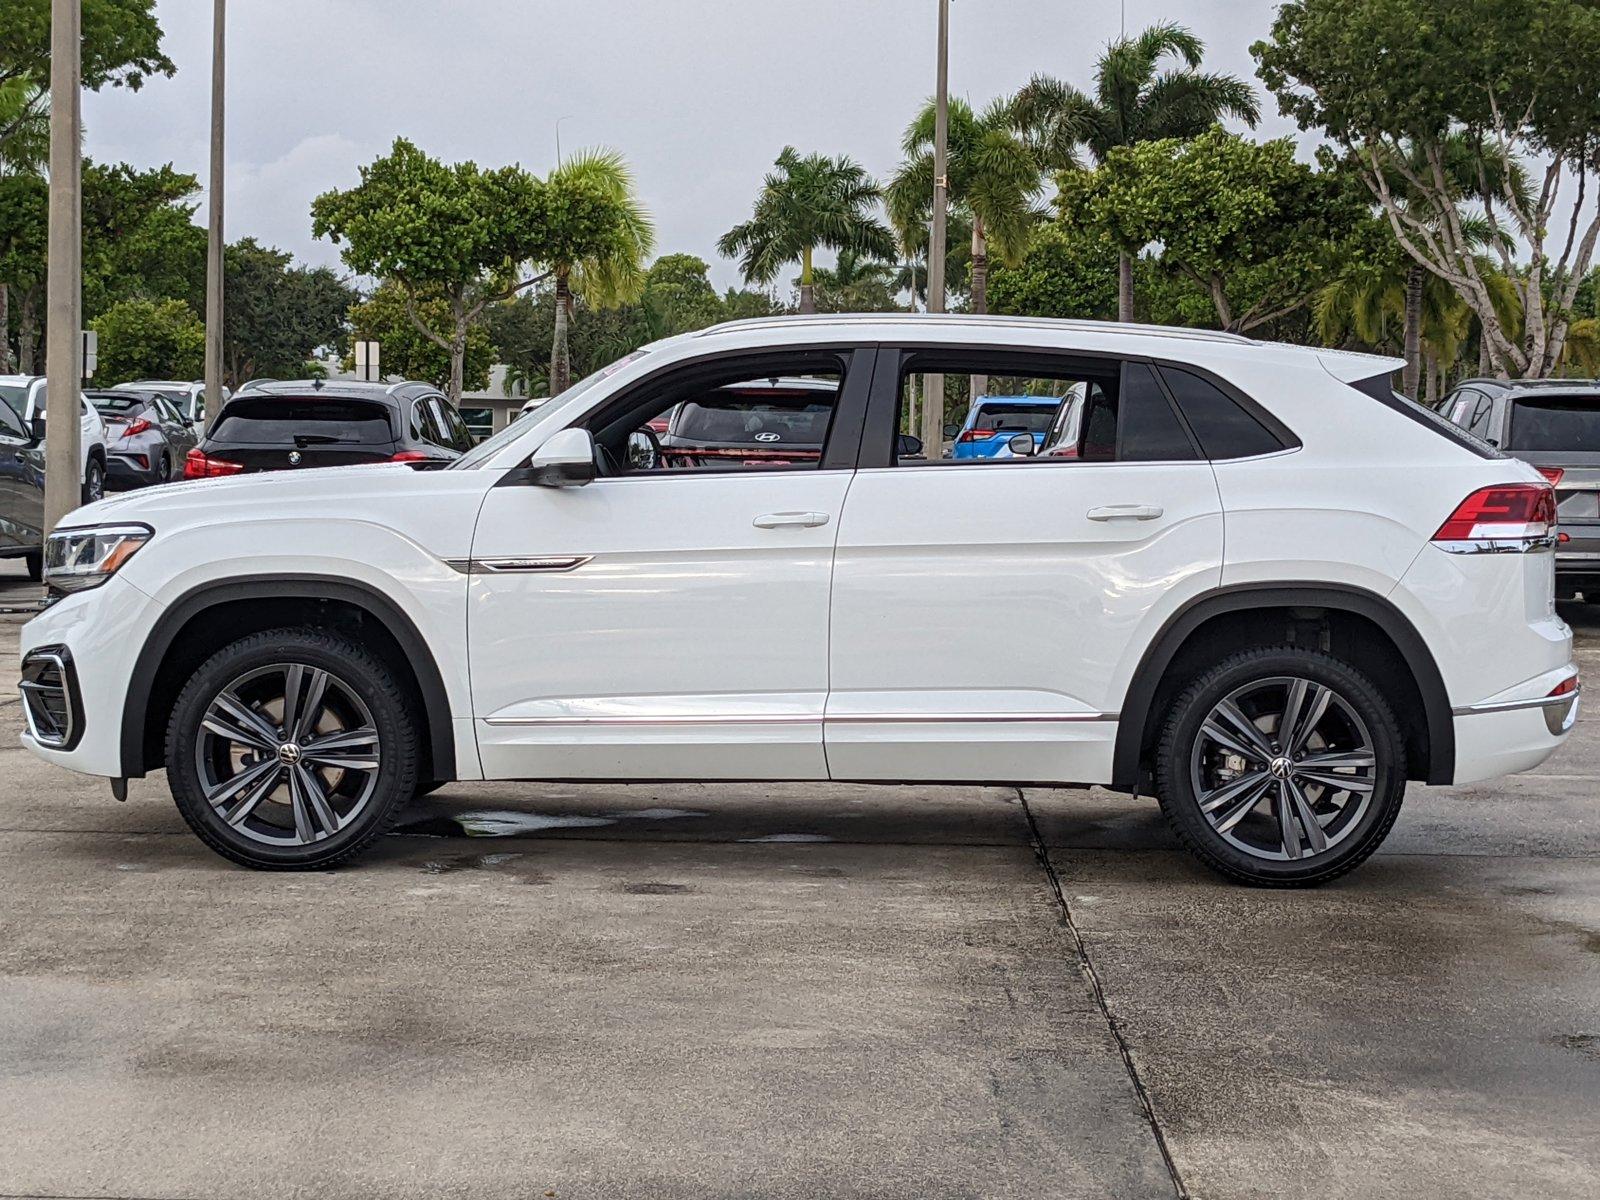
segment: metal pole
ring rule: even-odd
[[[46,462],[45,525],[48,532],[82,503],[81,442],[81,265],[80,0],[52,0],[50,162],[47,285],[46,414]]]
[[[950,0],[939,0],[937,74],[934,157],[934,193],[928,255],[928,287],[927,308],[930,313],[943,313],[945,309],[945,265],[947,240],[949,31]],[[943,456],[944,380],[943,375],[928,375],[925,380],[922,408],[922,438],[928,458],[937,459]]]
[[[222,406],[224,307],[224,245],[225,19],[225,0],[214,0],[211,108],[211,133],[208,205],[208,244],[204,364],[205,384],[205,425],[208,430]]]

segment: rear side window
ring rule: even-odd
[[[1194,447],[1161,388],[1151,367],[1142,363],[1130,363],[1125,366],[1118,418],[1118,460],[1123,461],[1174,461],[1191,460],[1197,457]]]
[[[1237,459],[1274,453],[1288,448],[1283,441],[1236,401],[1210,382],[1191,372],[1177,368],[1161,367],[1161,375],[1185,420],[1199,442],[1206,457],[1213,460]]]
[[[329,397],[295,397],[251,395],[232,400],[223,407],[209,434],[215,442],[285,445],[337,444],[376,445],[393,443],[394,435],[388,405],[363,400]]]
[[[1514,400],[1510,428],[1510,446],[1517,451],[1562,451],[1576,453],[1600,453],[1600,397],[1541,396],[1519,397]]]

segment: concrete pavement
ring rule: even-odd
[[[230,867],[187,834],[158,777],[135,783],[127,804],[16,749],[15,616],[0,619],[0,1196],[105,1197],[902,1197],[1595,1196],[1600,1177],[1600,716],[1583,717],[1576,742],[1537,774],[1485,788],[1414,790],[1385,851],[1352,877],[1311,893],[1252,892],[1217,881],[1176,850],[1152,804],[1096,791],[746,786],[617,787],[456,785],[423,802],[377,853],[333,875],[260,875]],[[17,593],[21,568],[0,562],[0,606]],[[1585,634],[1584,665],[1593,674],[1600,638]],[[1597,609],[1571,615],[1599,630]]]

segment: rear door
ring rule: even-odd
[[[248,470],[291,469],[388,461],[395,452],[397,411],[394,403],[382,399],[323,394],[299,396],[253,392],[227,402],[206,436],[206,453],[211,457],[238,463]]]
[[[1148,633],[1193,595],[1218,586],[1224,526],[1214,477],[1148,364],[1036,351],[946,351],[908,346],[880,364],[859,471],[846,503],[835,556],[826,745],[831,776],[840,780],[1110,781],[1118,707]],[[991,388],[1026,383],[1066,392],[1080,382],[1091,395],[1073,457],[896,461],[890,451],[910,376],[988,377]]]

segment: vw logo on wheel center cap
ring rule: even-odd
[[[1271,760],[1268,765],[1268,770],[1274,779],[1285,780],[1291,776],[1293,768],[1292,762],[1289,758],[1280,756]]]
[[[293,766],[299,763],[302,757],[302,750],[295,742],[285,742],[278,747],[278,757],[281,764],[287,766]]]

